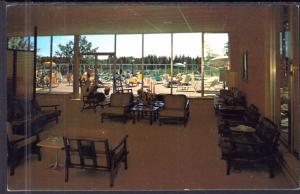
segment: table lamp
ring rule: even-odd
[[[237,72],[231,71],[229,71],[228,76],[228,84],[230,88],[235,87],[236,87]]]
[[[228,81],[228,76],[229,70],[225,69],[220,69],[219,74],[219,81],[222,81],[223,83],[223,87],[225,90],[226,85]]]

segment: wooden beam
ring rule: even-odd
[[[80,55],[79,44],[79,35],[75,35],[74,38],[74,53],[73,70],[73,90],[74,98],[78,98],[79,96],[79,68],[80,63],[79,59],[80,59],[79,53]]]
[[[79,53],[80,56],[88,55],[99,56],[100,55],[105,56],[109,55],[112,56],[116,53],[114,52],[96,52],[94,53]]]
[[[33,69],[33,92],[32,90],[33,94],[33,100],[36,100],[36,73],[37,57],[37,28],[35,25],[34,30],[34,54]]]

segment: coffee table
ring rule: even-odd
[[[64,166],[62,165],[64,164],[60,164],[58,160],[58,152],[64,148],[63,139],[61,136],[51,136],[41,141],[37,144],[37,146],[51,149],[55,149],[56,151],[56,161],[53,163],[49,164],[48,168],[55,170],[57,170]]]
[[[135,124],[136,118],[137,115],[137,121],[140,121],[140,119],[149,119],[150,123],[151,126],[153,123],[157,118],[158,112],[160,108],[156,106],[149,105],[137,104],[131,109],[133,118],[133,124]]]

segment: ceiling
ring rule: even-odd
[[[7,7],[7,29],[8,35],[25,35],[33,34],[34,25],[38,27],[38,35],[45,35],[98,34],[107,34],[114,33],[118,34],[135,33],[159,33],[182,32],[229,32],[232,28],[232,23],[236,21],[237,16],[238,16],[250,7],[233,4],[212,4],[186,3],[144,4],[140,3],[130,4],[94,4],[73,4],[61,3],[51,4],[12,4]]]

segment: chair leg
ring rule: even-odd
[[[14,151],[13,149],[12,154],[10,158],[10,176],[13,176],[15,171],[16,161],[17,157],[16,156],[16,150],[14,147]]]
[[[124,169],[127,170],[128,169],[128,165],[127,154],[126,154],[124,158]]]
[[[101,116],[101,123],[103,123],[103,113]]]
[[[36,152],[38,156],[38,161],[41,161],[41,155],[40,148],[38,146],[36,149]]]
[[[110,187],[113,187],[114,183],[114,173],[112,169],[110,176]]]
[[[232,163],[231,160],[227,160],[227,170],[226,175],[230,175],[230,171],[231,167],[232,164],[230,163]]]
[[[15,165],[13,160],[10,165],[10,176],[13,176],[14,175],[14,171]]]
[[[269,177],[272,178],[274,177],[274,164],[273,160],[269,160],[271,161],[268,161],[269,171]]]
[[[69,171],[68,167],[65,167],[65,182],[68,182],[69,172]]]

